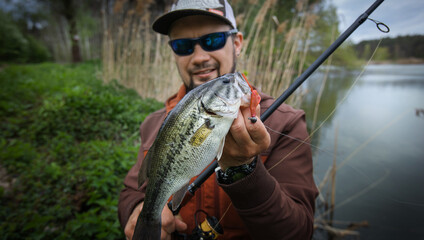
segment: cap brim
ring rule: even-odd
[[[159,33],[163,34],[168,35],[170,30],[171,25],[177,20],[184,17],[196,15],[212,16],[224,21],[224,22],[228,24],[234,28],[232,24],[228,19],[223,16],[210,12],[202,10],[194,9],[185,9],[181,10],[176,10],[163,15],[157,19],[155,21],[152,26],[153,30]]]

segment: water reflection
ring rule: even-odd
[[[366,73],[362,79],[361,84],[375,84],[383,86],[388,86],[393,85],[401,87],[408,87],[413,86],[417,87],[424,88],[424,69],[423,65],[371,65],[366,68]]]
[[[330,152],[335,154],[337,170],[331,182],[331,174],[322,190],[322,196],[317,202],[318,206],[316,220],[321,221],[334,219],[333,226],[337,228],[354,230],[353,234],[360,234],[360,239],[423,239],[422,217],[424,213],[424,173],[424,117],[417,116],[417,109],[424,109],[424,65],[372,65],[367,67],[364,73],[353,87],[352,86],[361,71],[348,71],[338,68],[331,69],[325,84],[317,113],[316,126],[320,126],[337,105],[340,104],[334,114],[323,124],[321,129],[313,135],[313,144],[319,146],[314,151],[314,168],[317,185],[321,182],[333,163],[333,156]],[[321,71],[313,75],[307,82],[308,93],[302,107],[307,113],[308,126],[311,127],[316,103],[325,73]],[[324,212],[331,208],[330,204],[332,183],[335,183],[335,212]],[[328,239],[328,231],[316,231],[314,239]],[[370,227],[363,228],[368,222]]]

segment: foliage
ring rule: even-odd
[[[115,83],[105,85],[95,76],[99,63],[85,63],[77,65],[40,64],[36,65],[10,66],[0,71],[0,79],[3,89],[0,94],[0,168],[5,169],[6,176],[0,176],[2,183],[0,191],[0,235],[2,239],[123,239],[117,217],[117,202],[123,179],[128,170],[135,162],[138,146],[138,127],[146,115],[164,105],[152,99],[140,99],[135,92],[124,88]]]
[[[379,49],[377,53],[379,58],[378,60],[396,60],[400,59],[411,58],[424,59],[424,35],[409,35],[405,36],[400,36],[393,38],[383,38],[380,45]],[[358,56],[363,59],[369,59],[372,53],[371,49],[374,50],[378,44],[380,40],[365,40],[367,41],[362,41],[355,46]]]
[[[309,56],[308,63],[311,63],[323,53],[340,35],[340,33],[338,29],[339,21],[336,9],[333,5],[331,5],[324,7],[319,5],[317,10],[318,18],[315,29],[312,34],[311,39],[311,53]],[[358,59],[355,53],[354,46],[348,39],[330,56],[331,62],[327,62],[328,64],[347,67],[347,68],[358,67],[361,63]]]
[[[27,41],[22,34],[19,29],[10,19],[6,14],[1,11],[0,12],[0,61],[7,61],[11,60],[19,62],[23,62],[26,60],[25,57],[27,50],[27,45],[28,45]]]
[[[401,59],[410,58],[424,59],[424,35],[409,35],[405,36],[400,36],[393,38],[383,38],[380,44],[380,46],[376,53],[379,59],[375,60],[397,60]],[[365,59],[370,59],[372,52],[377,46],[380,40],[367,40],[359,43],[355,46],[358,56],[359,57]]]
[[[22,32],[26,35],[30,35],[42,42],[46,45],[55,61],[66,62],[70,60],[74,57],[74,60],[85,59],[98,59],[100,56],[100,39],[103,33],[101,26],[102,22],[101,15],[105,8],[108,4],[100,0],[92,0],[88,1],[80,0],[13,0],[2,4],[9,13],[13,16],[14,22],[20,26]]]
[[[34,37],[30,35],[26,35],[26,38],[28,42],[27,63],[38,63],[47,61],[51,59],[51,54],[43,43],[39,41]]]
[[[19,63],[32,62],[41,62],[50,59],[50,55],[46,47],[43,45],[33,37],[28,35],[23,34],[16,23],[12,21],[9,15],[6,14],[0,10],[0,61],[15,62]]]
[[[382,61],[390,59],[390,53],[388,47],[379,47],[376,52],[374,57],[373,60],[378,61]]]

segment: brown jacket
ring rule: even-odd
[[[199,209],[205,210],[210,215],[222,219],[220,223],[224,229],[224,235],[219,239],[310,239],[313,232],[313,220],[315,199],[318,193],[313,179],[311,150],[309,145],[293,140],[293,138],[304,140],[308,138],[304,116],[304,112],[283,104],[264,122],[271,136],[271,143],[269,149],[261,154],[261,159],[258,163],[253,173],[231,185],[223,185],[217,183],[215,174],[206,181],[191,200],[182,209],[180,213],[183,219],[188,225],[187,233],[191,233],[194,226],[194,212]],[[185,88],[182,87],[179,92],[166,102],[166,108],[153,113],[147,117],[140,127],[141,138],[142,142],[138,156],[138,161],[130,170],[124,181],[125,188],[121,191],[118,207],[118,213],[121,224],[124,228],[135,206],[144,199],[145,184],[139,189],[137,185],[137,178],[138,172],[145,155],[152,144],[166,115],[185,94]],[[265,111],[274,101],[271,97],[261,93],[261,112]]]

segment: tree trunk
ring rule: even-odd
[[[71,40],[72,46],[71,50],[72,58],[72,62],[74,63],[81,62],[82,60],[80,51],[79,40],[76,21],[76,9],[73,3],[73,0],[63,0],[64,8],[64,15],[69,25],[69,32]]]

